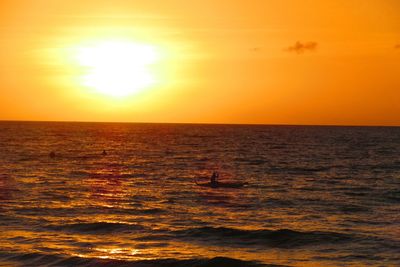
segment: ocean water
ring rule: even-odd
[[[196,266],[200,267],[293,266],[400,266],[400,128],[380,127],[332,127],[154,124],[2,122],[0,122],[0,266]],[[220,170],[220,181],[249,182],[244,188],[211,188],[198,186],[194,183],[208,180],[212,170]],[[55,157],[48,156],[51,151],[55,151]]]

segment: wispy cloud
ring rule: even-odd
[[[293,52],[299,54],[310,51],[311,52],[316,50],[318,46],[318,43],[313,41],[305,42],[303,42],[297,41],[295,44],[286,48],[285,51],[289,52]]]
[[[397,44],[393,47],[396,49],[400,49],[400,44]]]

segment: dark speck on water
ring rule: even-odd
[[[153,124],[77,123],[0,122],[0,266],[185,266],[211,267],[282,266],[400,266],[400,160],[400,127],[346,127]],[[195,182],[209,183],[211,172],[219,169],[218,183],[249,183],[244,188],[205,187],[197,186]]]

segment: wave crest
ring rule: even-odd
[[[0,263],[13,264],[11,263],[24,264],[28,264],[31,266],[85,266],[89,267],[108,266],[133,267],[184,267],[188,266],[195,267],[278,267],[283,265],[267,265],[252,261],[245,261],[224,257],[217,257],[209,259],[187,259],[183,260],[171,258],[167,259],[142,260],[136,261],[107,259],[89,258],[83,258],[75,256],[57,255],[52,254],[34,253],[16,254],[18,253],[4,253],[0,252]]]
[[[60,230],[91,234],[91,233],[95,234],[108,233],[118,231],[118,232],[125,231],[135,231],[144,229],[144,227],[140,225],[123,223],[115,222],[94,222],[92,223],[76,223],[53,227],[57,229],[55,230]]]
[[[243,230],[231,228],[219,227],[216,228],[212,227],[203,227],[199,228],[194,228],[177,232],[177,235],[183,238],[188,239],[220,243],[224,245],[264,245],[272,247],[287,248],[291,248],[309,245],[343,242],[352,240],[352,237],[349,235],[333,232],[312,231],[308,232],[295,231],[287,229],[271,230]]]

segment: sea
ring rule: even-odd
[[[0,266],[65,266],[202,267],[291,266],[400,266],[400,127],[351,127],[305,126],[107,123],[41,122],[0,122]],[[208,182],[213,171],[219,171],[219,182],[248,183],[242,187],[232,188],[199,186],[195,184]]]

